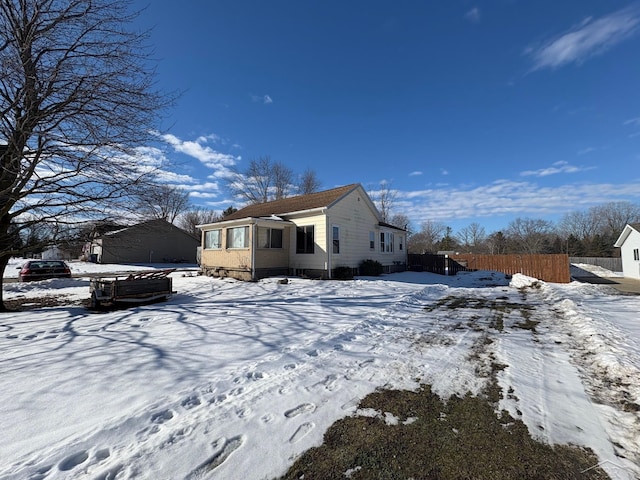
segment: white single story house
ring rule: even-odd
[[[385,272],[405,271],[407,261],[406,230],[384,223],[376,207],[360,184],[352,184],[330,190],[247,206],[217,222],[198,226],[202,231],[201,269],[208,276],[227,276],[243,280],[254,280],[276,275],[292,275],[319,278],[332,278],[336,268],[348,267],[355,273],[363,260],[375,260],[382,264]]]
[[[627,224],[619,237],[613,246],[621,248],[621,254],[623,273],[625,277],[640,279],[640,223],[634,223],[632,224]]]

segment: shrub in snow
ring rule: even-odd
[[[383,267],[381,263],[375,260],[368,259],[361,262],[359,268],[360,275],[367,276],[380,276],[383,272]]]
[[[345,280],[352,279],[353,277],[353,271],[351,267],[343,266],[339,266],[334,269],[333,273],[332,278],[340,280]]]

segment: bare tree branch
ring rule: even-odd
[[[93,218],[116,217],[126,210],[131,190],[153,179],[153,167],[143,162],[136,154],[136,148],[151,139],[163,109],[173,100],[154,89],[155,72],[149,68],[150,52],[146,44],[147,34],[126,30],[138,14],[130,12],[128,0],[1,0],[0,5],[0,143],[7,144],[0,160],[0,272],[4,271],[10,256],[17,253],[8,236],[10,224],[19,234],[37,224],[48,224],[53,232],[59,230],[58,225],[81,223]]]
[[[147,187],[138,194],[138,213],[144,219],[163,219],[170,223],[174,223],[177,217],[188,210],[191,206],[189,198],[189,193],[177,187],[164,184]]]
[[[257,159],[252,159],[244,172],[236,172],[228,184],[228,187],[234,196],[250,204],[263,203],[272,200],[276,200],[288,197],[292,191],[294,175],[292,170],[288,167],[279,162],[273,162],[269,156],[264,156]]]
[[[197,237],[199,237],[201,233],[197,225],[202,225],[216,222],[222,219],[222,214],[215,211],[201,208],[190,210],[185,212],[180,215],[177,222],[179,227]]]
[[[320,189],[321,183],[317,176],[316,172],[312,169],[308,169],[299,177],[298,188],[298,194],[304,195],[316,192]]]

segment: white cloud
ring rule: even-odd
[[[532,57],[533,61],[532,71],[545,68],[556,68],[573,63],[580,63],[593,56],[601,53],[636,33],[640,20],[640,9],[636,4],[595,20],[588,18],[579,25],[570,29],[553,39],[547,41],[540,46],[527,48],[524,53]]]
[[[476,7],[474,7],[465,13],[465,18],[470,21],[474,23],[476,23],[480,22],[481,18],[480,10]]]
[[[187,140],[183,140],[171,134],[165,134],[160,136],[165,142],[172,146],[175,151],[181,153],[185,154],[198,160],[207,167],[217,171],[224,171],[233,166],[240,160],[240,157],[235,156],[217,151],[205,144],[212,136],[200,136],[195,141]]]
[[[560,161],[555,163],[551,167],[535,170],[530,170],[524,171],[519,174],[522,176],[532,176],[543,177],[563,173],[575,173],[590,170],[595,167],[580,167],[571,165],[565,161]]]
[[[440,170],[441,174],[445,176],[448,175],[449,175],[449,171],[445,169],[441,168]]]
[[[636,117],[628,120],[624,122],[624,125],[631,125],[636,127],[640,127],[640,117]]]
[[[251,97],[252,101],[258,103],[262,103],[266,105],[268,104],[272,104],[273,100],[271,96],[267,94],[263,95],[251,95]]]
[[[552,187],[542,187],[535,183],[523,181],[498,180],[489,184],[475,187],[463,186],[450,186],[417,191],[397,191],[395,210],[409,212],[410,219],[417,225],[426,220],[448,221],[506,216],[542,216],[557,215],[613,201],[627,201],[633,198],[640,199],[640,183],[616,184],[580,184],[560,185]]]
[[[596,148],[591,147],[587,147],[577,152],[577,155],[585,155],[590,153],[596,150]]]
[[[410,173],[409,176],[419,176],[423,175],[423,172],[421,171],[414,171]]]

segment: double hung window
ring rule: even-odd
[[[308,225],[306,226],[301,226],[297,227],[296,234],[296,253],[301,254],[313,254],[315,242],[314,241],[314,225]]]
[[[387,232],[380,232],[380,251],[383,253],[393,253],[394,249],[394,237],[393,233]]]
[[[340,252],[340,230],[338,226],[334,226],[333,225],[332,230],[333,249],[332,252],[334,254],[339,254]]]
[[[227,229],[227,248],[249,248],[249,229],[248,225],[243,227],[236,227]]]
[[[258,248],[282,248],[283,244],[283,229],[278,229],[263,227],[258,227]]]
[[[205,245],[205,249],[221,249],[222,245],[221,244],[221,230],[218,229],[216,230],[205,231],[204,235]]]

